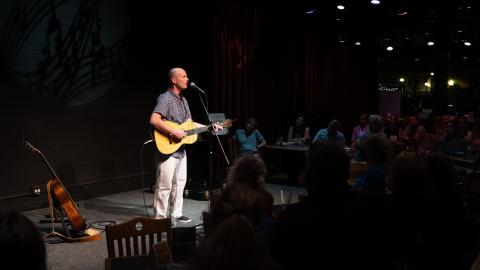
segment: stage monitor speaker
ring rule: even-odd
[[[209,119],[214,123],[220,122],[218,123],[220,123],[226,120],[225,114],[223,113],[209,113]],[[228,133],[228,128],[225,128],[221,130],[216,134],[219,135],[227,135]]]

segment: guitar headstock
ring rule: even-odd
[[[25,139],[22,139],[22,142],[26,148],[26,149],[38,154],[42,155],[42,153],[39,149],[34,146],[29,142]]]
[[[221,123],[222,127],[226,128],[230,128],[231,127],[233,123],[236,119],[227,119],[225,120]]]

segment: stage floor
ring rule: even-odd
[[[148,191],[138,190],[131,191],[75,202],[79,205],[80,213],[90,227],[95,228],[102,232],[100,240],[94,241],[68,243],[57,237],[47,238],[45,242],[47,250],[47,257],[48,269],[53,270],[68,269],[73,270],[77,269],[82,270],[100,270],[105,268],[104,260],[107,256],[107,251],[105,235],[103,232],[105,225],[124,222],[136,217],[143,217],[153,215],[153,194]],[[196,242],[200,241],[203,236],[203,231],[201,215],[202,211],[209,210],[209,202],[207,201],[188,199],[184,199],[184,214],[192,219],[192,222],[185,224],[177,223],[176,228],[190,228],[196,230]],[[295,203],[298,199],[298,194],[305,194],[304,188],[271,184],[267,184],[267,189],[271,192],[274,197],[274,204],[279,206],[282,205],[282,196],[285,204],[290,196],[291,199],[290,203]],[[22,212],[34,222],[45,235],[53,230],[51,224],[46,216],[49,215],[49,208],[44,208]],[[60,223],[54,225],[56,231],[61,232],[62,228]]]

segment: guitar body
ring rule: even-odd
[[[197,141],[198,134],[188,135],[180,141],[156,130],[154,130],[154,138],[157,148],[161,153],[166,154],[171,154],[175,152],[184,144],[192,144]],[[182,129],[186,131],[195,129],[195,125],[193,121],[187,121],[179,125],[179,124],[169,121],[165,121],[165,124],[170,127],[176,129]]]
[[[67,193],[58,179],[52,179],[47,182],[47,190],[49,190],[50,194],[56,198],[58,202],[60,208],[62,209],[69,219],[73,229],[80,230],[86,229],[86,224],[84,219],[76,207],[74,203],[67,194]]]

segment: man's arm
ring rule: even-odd
[[[213,124],[213,126],[214,132],[218,132],[218,131],[223,129],[223,126],[217,124]],[[194,122],[194,127],[197,128],[205,127],[207,126],[196,122]],[[192,119],[187,119],[187,121],[191,120]]]
[[[172,136],[177,139],[180,140],[187,136],[187,134],[184,130],[180,129],[175,129],[166,125],[160,113],[153,112],[150,118],[150,123],[154,128],[163,133]]]

